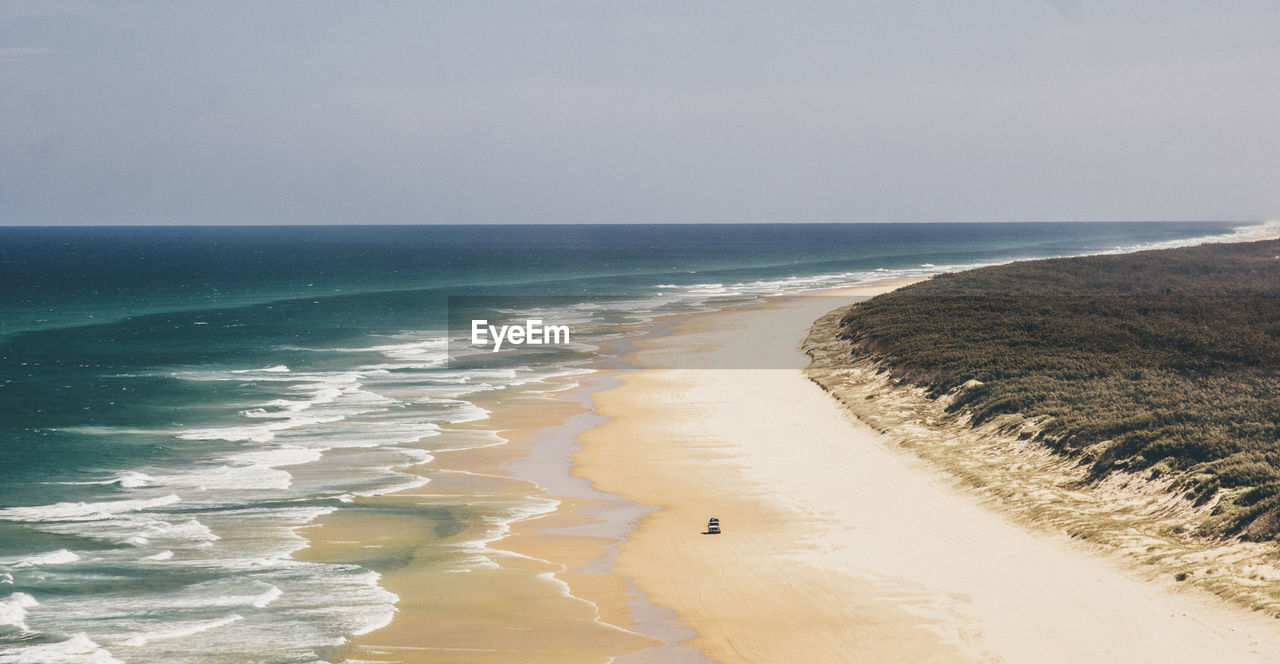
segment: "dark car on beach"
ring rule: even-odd
[[[719,519],[715,517],[709,519],[707,527],[706,534],[721,534],[721,529]]]

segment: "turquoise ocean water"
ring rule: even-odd
[[[1242,237],[1270,229],[1233,223],[1054,223],[805,225],[107,228],[0,228],[0,662],[87,661],[155,662],[212,660],[283,662],[329,661],[337,644],[389,622],[397,597],[379,587],[377,569],[357,564],[303,563],[289,556],[304,543],[296,531],[322,514],[351,508],[354,498],[423,484],[405,465],[431,461],[433,451],[500,442],[493,432],[442,431],[443,424],[484,419],[474,395],[551,386],[547,378],[588,373],[593,343],[621,335],[657,315],[705,309],[765,296],[1032,258],[1134,250]],[[537,313],[583,330],[571,351],[535,358],[494,359],[478,365],[447,362],[446,305],[449,297],[554,296],[554,310]],[[459,513],[452,518],[499,522],[519,515]]]

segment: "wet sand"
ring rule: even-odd
[[[428,484],[408,491],[357,499],[356,508],[327,515],[303,532],[310,546],[294,555],[303,560],[331,562],[358,562],[381,572],[380,585],[401,597],[391,624],[358,637],[338,652],[353,661],[489,663],[493,662],[594,663],[656,644],[651,640],[620,627],[631,622],[622,580],[601,570],[593,574],[570,572],[603,555],[613,539],[557,533],[581,520],[572,510],[579,501],[571,497],[549,498],[545,489],[504,469],[506,465],[528,457],[540,432],[552,431],[587,410],[580,402],[553,393],[507,396],[500,402],[482,399],[479,404],[494,413],[490,419],[454,426],[461,429],[498,430],[507,444],[438,454],[434,460],[413,469],[431,479]],[[493,527],[470,516],[492,506],[532,504],[547,513],[546,517],[512,523],[502,543],[477,543]],[[474,522],[460,531],[454,520]],[[484,562],[459,562],[483,554]]]

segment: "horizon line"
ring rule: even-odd
[[[1126,223],[1140,224],[1181,223],[1263,224],[1280,223],[1280,219],[1086,219],[1082,220],[931,220],[909,221],[701,221],[679,222],[665,221],[643,222],[457,222],[319,223],[121,223],[78,223],[10,224],[0,222],[0,228],[24,229],[47,228],[285,228],[432,227],[553,227],[576,226],[744,226],[789,225],[804,226],[827,225],[920,225],[965,224],[1085,224]]]

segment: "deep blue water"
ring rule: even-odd
[[[424,458],[454,434],[440,434],[440,424],[480,417],[467,395],[534,383],[563,366],[512,366],[481,370],[451,369],[444,362],[445,307],[448,296],[553,295],[589,303],[604,293],[647,303],[623,308],[637,316],[739,298],[1020,259],[1146,248],[1229,234],[1240,224],[1198,223],[975,224],[46,228],[0,228],[0,511],[0,653],[38,658],[38,647],[78,648],[122,659],[120,643],[131,661],[167,661],[216,642],[273,643],[263,635],[289,633],[267,661],[315,661],[318,647],[385,620],[390,599],[358,565],[301,567],[287,558],[298,545],[292,529],[327,511],[345,509],[350,497],[414,482],[395,467]],[[250,543],[221,536],[230,528],[256,533]],[[316,610],[335,596],[349,597],[352,605]]]
[[[963,224],[865,224],[508,226],[0,228],[0,333],[98,323],[160,311],[205,311],[298,298],[406,290],[513,288],[546,293],[639,290],[660,281],[689,284],[714,279],[769,279],[795,275],[913,266],[922,262],[963,265],[987,260],[1073,254],[1217,234],[1234,225],[1213,223],[1027,223]]]

